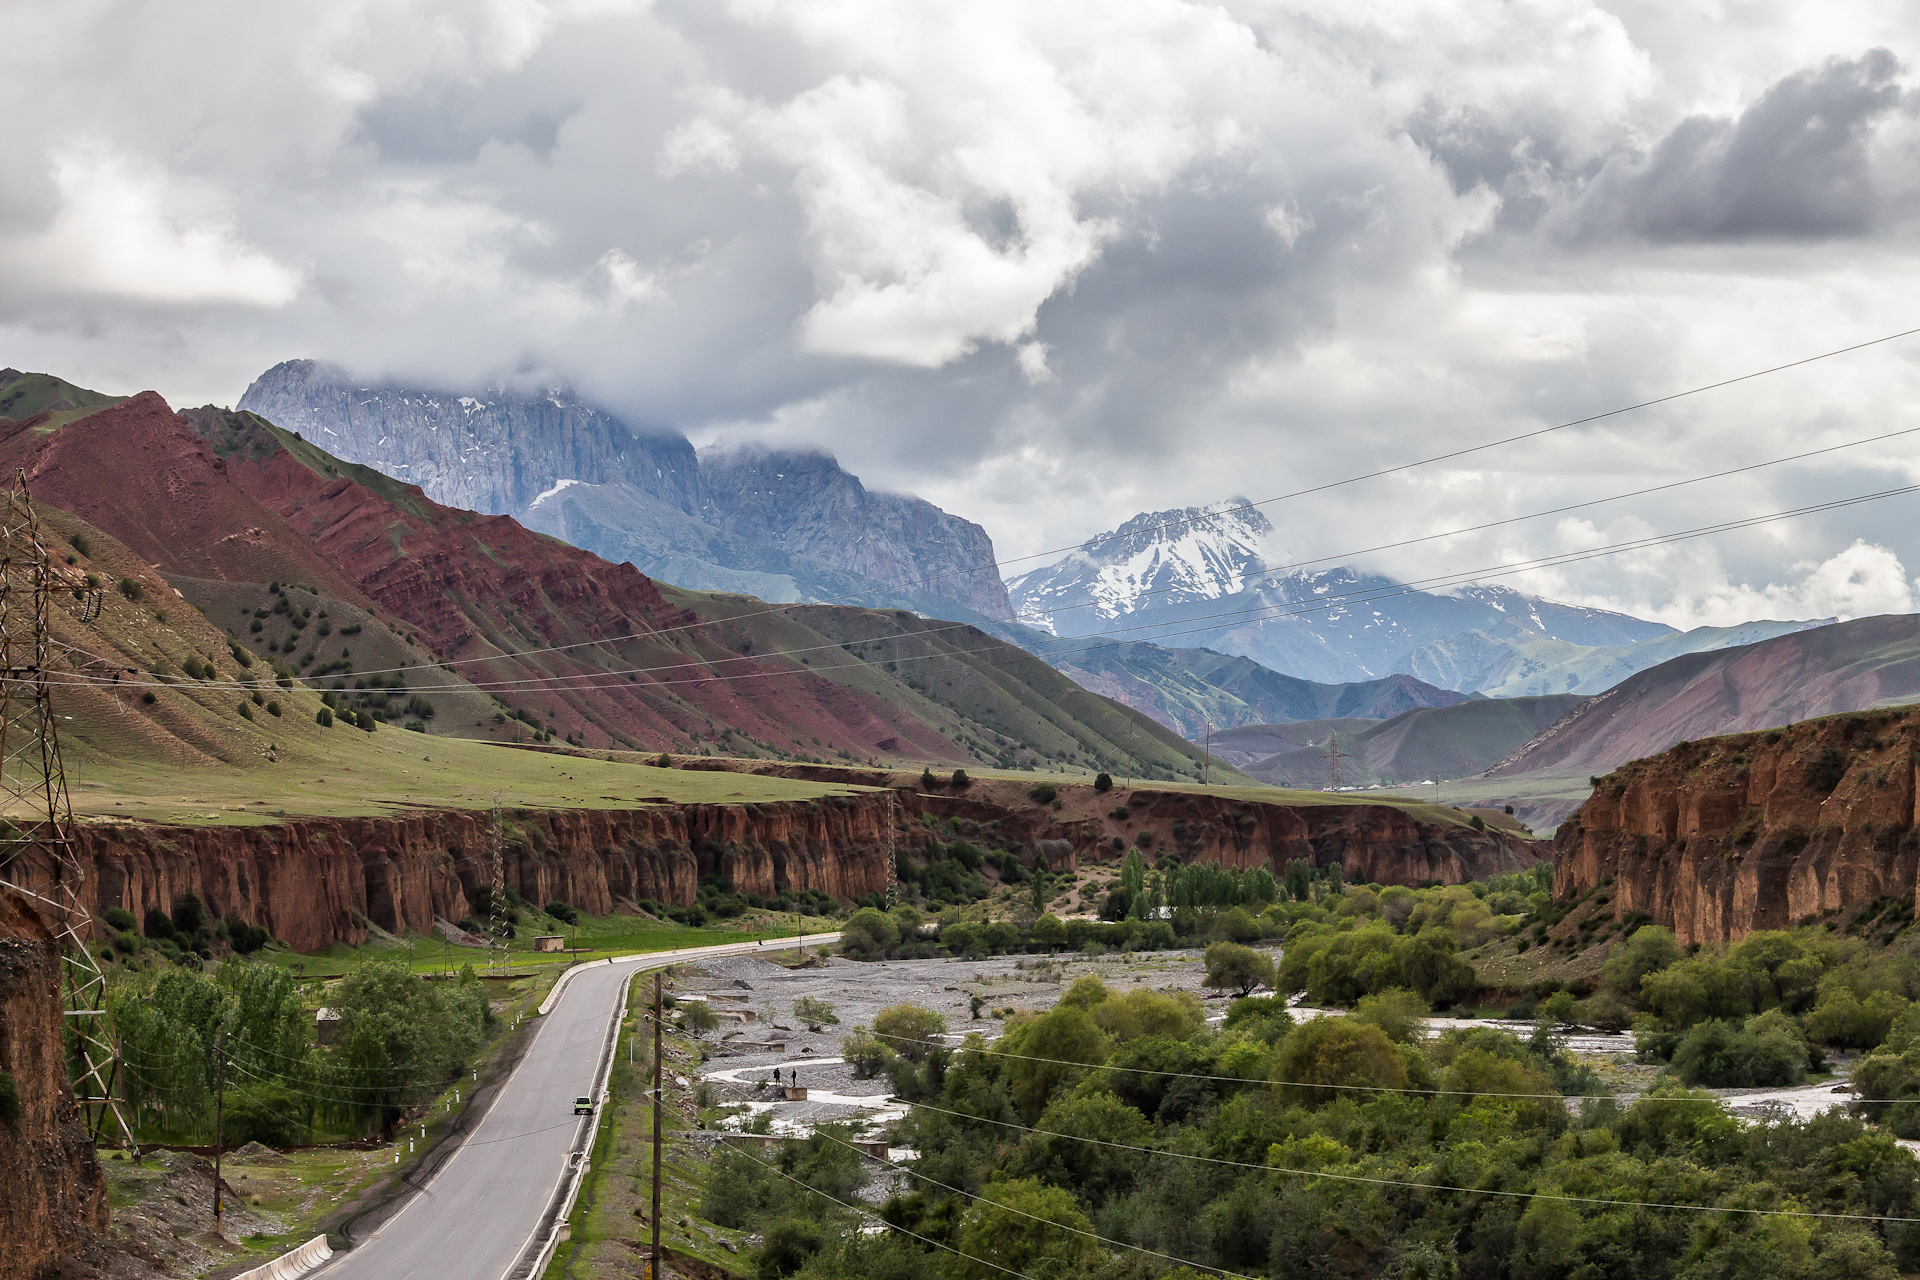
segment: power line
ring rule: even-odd
[[[1240,583],[1277,575],[1309,566],[1471,534],[1691,485],[1918,433],[1918,426],[1727,469],[1535,512],[1264,568],[1238,577]],[[676,670],[692,665],[705,668],[847,647],[843,642],[761,654],[706,658],[688,654],[683,661],[649,667],[633,667],[608,671],[548,675],[496,681],[466,681],[458,685],[409,686],[415,692],[429,692],[471,688],[489,690],[526,686],[571,688],[563,682]],[[638,638],[651,638],[665,632],[635,633],[552,648],[510,651],[479,658],[355,672],[356,677],[414,673],[432,664],[440,667],[537,655],[565,649],[613,644]],[[245,690],[255,689],[257,682],[249,678],[232,681],[201,681],[214,686]],[[1099,602],[1091,601],[1054,610],[1049,617],[1098,606]],[[973,628],[971,623],[952,623],[920,634],[924,635]],[[748,614],[733,618],[690,624],[684,629],[736,621],[761,614]],[[1141,593],[1148,598],[1187,589],[1182,587],[1169,587]],[[149,687],[143,683],[127,682],[130,687]],[[764,612],[785,612],[789,605]],[[1151,622],[1140,627],[1171,624]],[[77,653],[85,652],[69,646],[61,646]]]
[[[1521,1199],[1542,1199],[1597,1206],[1822,1219],[1906,1224],[1920,1222],[1920,1218],[1797,1210],[1745,1208],[1637,1201],[1568,1195],[1541,1191],[1527,1192],[1476,1188],[1264,1165],[1193,1154],[1165,1148],[1151,1148],[1035,1128],[949,1110],[921,1102],[908,1104],[941,1114],[1047,1137],[1057,1137],[1110,1148],[1136,1151],[1221,1166],[1370,1185],[1403,1187],[1424,1191],[1440,1191]]]
[[[865,1217],[886,1228],[911,1237],[916,1240],[954,1254],[967,1260],[1025,1280],[1022,1273],[993,1262],[966,1253],[960,1249],[893,1223],[864,1207],[848,1203],[817,1189],[775,1165],[740,1148],[736,1148],[747,1158],[832,1203]]]
[[[1134,1251],[1179,1264],[1217,1273],[1235,1280],[1256,1280],[1251,1277],[1141,1246],[1111,1239],[1095,1232],[1072,1227],[954,1187],[885,1158],[872,1157],[891,1168],[907,1173],[911,1177],[977,1202],[986,1203],[1020,1216],[1090,1238],[1114,1247]],[[814,1134],[859,1153],[860,1149],[817,1127]]]
[[[1763,525],[1920,492],[1920,485],[1907,485],[1598,547],[1490,566],[1318,597],[1314,601],[1256,605],[1201,615],[1137,624],[1071,639],[1105,641],[1066,650],[1047,650],[1054,658],[1092,651],[1117,643],[1111,637],[1146,631],[1150,641],[1220,630],[1222,618],[1248,622],[1316,612],[1464,583],[1511,576]],[[663,688],[848,670],[870,670],[874,664],[861,661],[826,667],[810,667],[720,675],[700,675],[680,680],[652,680],[648,688]],[[250,689],[252,684],[227,681],[116,681],[69,672],[60,681],[68,684],[138,688],[205,688]],[[554,678],[526,678],[508,681],[409,686],[411,692],[486,690],[536,684],[550,686]],[[797,656],[824,650],[851,651],[858,644],[879,642],[852,641],[718,660],[714,664]],[[618,669],[563,678],[587,680],[682,669],[687,663],[661,667]],[[588,692],[626,688],[624,682],[601,685],[568,685],[557,692]],[[896,664],[955,658],[964,655],[934,653],[896,658]],[[973,624],[951,624],[917,633],[922,637],[952,630],[974,630]],[[1165,628],[1198,622],[1216,623],[1170,631]],[[1006,646],[1026,655],[1018,646]]]
[[[953,1052],[980,1054],[1008,1059],[1071,1067],[1092,1071],[1117,1071],[1135,1074],[1252,1086],[1276,1086],[1436,1097],[1497,1097],[1560,1101],[1620,1101],[1619,1095],[1610,1094],[1520,1093],[1499,1090],[1481,1091],[1327,1083],[1169,1071],[1102,1063],[1093,1064],[1014,1053],[964,1043]],[[1709,1096],[1661,1100],[1721,1104],[1721,1099]],[[877,1038],[918,1044],[923,1042],[878,1032],[869,1032]],[[1899,1099],[1856,1099],[1862,1102],[1891,1102]]]

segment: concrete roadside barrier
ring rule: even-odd
[[[324,1234],[266,1263],[236,1276],[232,1280],[296,1280],[333,1256]]]

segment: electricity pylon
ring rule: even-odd
[[[489,931],[497,947],[506,921],[506,911],[504,875],[503,837],[500,812],[500,797],[497,791],[492,794],[493,801],[490,834],[490,876]],[[489,968],[493,967],[497,960],[495,948],[489,947]]]
[[[1327,750],[1328,768],[1328,790],[1337,790],[1341,784],[1341,763],[1349,757],[1339,748],[1337,731],[1330,734]]]
[[[116,1089],[119,1065],[109,1015],[106,977],[85,943],[94,926],[84,896],[86,869],[72,838],[73,820],[51,699],[49,672],[54,656],[48,613],[56,581],[22,470],[7,493],[0,515],[0,865],[1,885],[33,901],[51,920],[62,951],[63,1011],[72,1084],[94,1140],[102,1138],[110,1117],[129,1151],[138,1149]],[[34,868],[27,855],[38,852],[51,879],[41,894],[17,882]]]

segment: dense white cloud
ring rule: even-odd
[[[1607,409],[1909,326],[1920,274],[1920,136],[1910,64],[1920,57],[1920,14],[1890,0],[1719,7],[1636,0],[1303,0],[955,5],[577,0],[126,4],[8,5],[10,73],[0,86],[11,149],[0,191],[0,360],[120,391],[151,385],[181,401],[230,400],[267,364],[301,354],[448,386],[501,377],[572,381],[641,424],[828,448],[872,484],[913,490],[986,524],[1009,557],[1071,544],[1140,510],[1280,493]],[[1268,510],[1296,556],[1336,555],[1920,423],[1912,342]],[[1907,608],[1920,541],[1897,501],[1532,575],[1524,586],[1683,620]],[[1368,557],[1406,577],[1523,560],[1586,538],[1679,529],[1920,479],[1920,450],[1903,440],[1610,506]]]

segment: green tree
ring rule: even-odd
[[[1031,936],[1033,943],[1038,946],[1054,949],[1064,945],[1068,939],[1065,925],[1058,917],[1051,914],[1043,914],[1034,923]]]
[[[825,1025],[837,1025],[839,1021],[833,1005],[815,996],[807,995],[796,1001],[793,1008],[794,1017],[806,1025],[810,1031],[818,1033]]]
[[[1416,993],[1401,988],[1391,988],[1360,998],[1355,1015],[1356,1020],[1378,1027],[1393,1041],[1404,1044],[1418,1044],[1424,1035],[1425,1021],[1432,1011]]]
[[[1104,794],[1112,789],[1113,783],[1111,776],[1104,771],[1097,774],[1093,784],[1094,790],[1097,794]]]
[[[859,909],[841,928],[841,947],[851,956],[863,959],[879,958],[889,952],[899,941],[898,925],[890,915],[871,907]]]
[[[1093,1263],[1100,1254],[1091,1223],[1080,1210],[1070,1192],[1028,1178],[988,1184],[961,1220],[956,1243],[961,1256],[954,1260],[952,1272],[959,1280],[999,1280],[1008,1273],[1023,1276],[1071,1275]]]
[[[1232,990],[1244,998],[1261,985],[1273,986],[1275,978],[1275,968],[1271,957],[1268,953],[1231,942],[1217,942],[1207,947],[1204,956],[1206,971],[1204,984],[1207,988]]]
[[[854,1069],[856,1077],[862,1079],[872,1079],[886,1068],[896,1055],[894,1050],[865,1027],[857,1027],[841,1040],[841,1055]]]
[[[719,1027],[720,1019],[706,1000],[686,1000],[681,1003],[679,1013],[680,1025],[698,1036],[703,1036]]]
[[[794,1273],[825,1246],[825,1238],[818,1224],[799,1218],[785,1218],[771,1225],[765,1233],[765,1242],[755,1262],[755,1280],[779,1280]]]
[[[1288,1100],[1309,1105],[1321,1105],[1356,1088],[1405,1088],[1408,1081],[1406,1063],[1400,1051],[1380,1028],[1345,1017],[1320,1017],[1297,1026],[1282,1039],[1274,1055],[1272,1078]]]
[[[1085,1076],[1087,1068],[1105,1063],[1114,1041],[1085,1009],[1072,1006],[1057,1006],[1045,1014],[1013,1023],[1001,1040],[1006,1052],[1014,1056],[1006,1059],[1006,1075],[1011,1097],[1023,1117],[1031,1124],[1044,1111],[1054,1093]]]
[[[913,1003],[900,1003],[882,1010],[873,1020],[873,1034],[897,1053],[916,1063],[924,1062],[930,1053],[941,1045],[941,1039],[947,1029],[946,1018],[932,1010]]]

